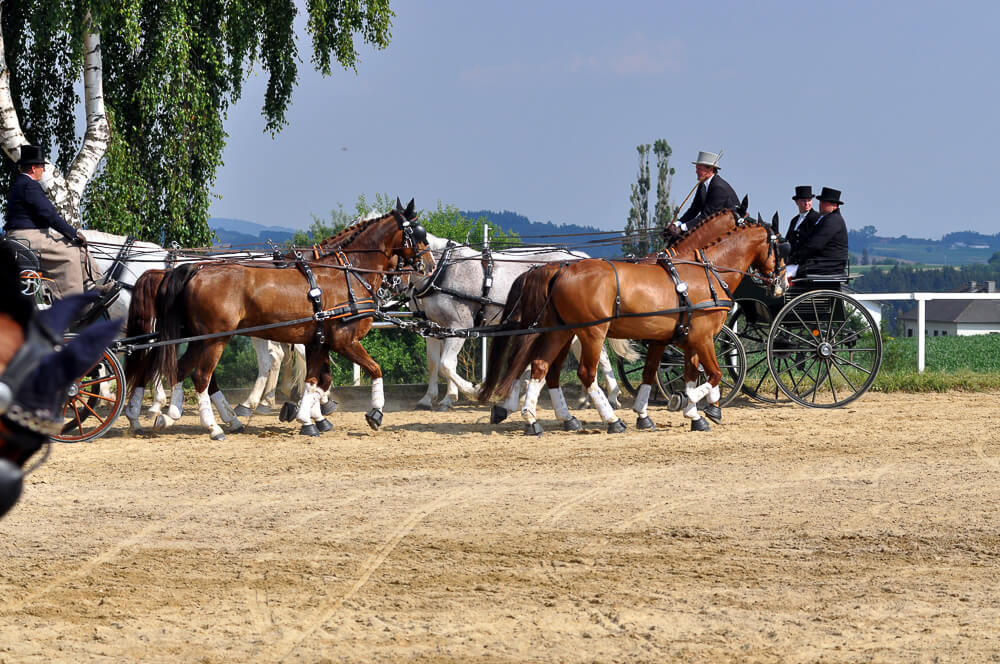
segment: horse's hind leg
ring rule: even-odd
[[[557,418],[562,424],[564,431],[578,431],[582,429],[581,422],[571,414],[565,397],[559,383],[561,369],[571,344],[567,344],[551,364],[545,378],[551,402]]]
[[[578,376],[591,402],[595,407],[606,425],[608,433],[619,433],[624,432],[626,428],[624,422],[615,414],[614,409],[596,380],[597,376],[597,365],[607,330],[607,324],[578,330],[582,347]]]
[[[216,422],[212,409],[212,399],[209,395],[209,389],[214,371],[225,347],[231,337],[224,337],[204,342],[203,348],[197,359],[195,368],[191,375],[197,395],[199,413],[202,424],[206,427],[212,440],[224,440],[225,436],[221,428]],[[223,420],[230,414],[224,413]],[[238,419],[233,413],[231,417]]]
[[[422,408],[431,409],[438,396],[438,379],[439,365],[443,344],[443,340],[429,337],[426,340],[426,354],[429,376],[427,390],[424,395],[416,404],[417,408]]]
[[[558,374],[560,370],[570,342],[571,336],[561,332],[552,332],[542,337],[537,348],[534,358],[531,362],[531,376],[525,390],[524,403],[520,412],[526,423],[525,434],[530,435],[541,435],[542,429],[537,420],[537,403],[542,387],[547,381],[548,376],[555,375],[555,385],[558,386]]]
[[[213,371],[210,381],[208,391],[211,400],[222,419],[228,424],[230,433],[239,433],[243,431],[245,427],[217,384]]]
[[[648,402],[652,391],[652,387],[659,364],[666,345],[661,342],[650,342],[648,349],[642,377],[642,382],[638,389],[633,404],[633,410],[637,415],[637,430],[655,430],[655,425],[648,416]]]
[[[264,339],[253,337],[251,343],[256,355],[258,367],[258,374],[247,398],[235,408],[235,413],[240,416],[249,418],[253,413],[260,403],[270,381],[271,375],[275,368],[280,368],[281,358],[283,352],[277,344]],[[274,383],[278,378],[275,374]]]

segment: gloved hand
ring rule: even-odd
[[[87,242],[85,236],[81,233],[78,232],[74,240],[75,244],[82,247],[86,246]]]

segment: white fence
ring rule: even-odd
[[[923,373],[925,369],[926,323],[925,313],[926,302],[930,300],[995,300],[1000,299],[1000,293],[949,293],[927,292],[914,292],[910,293],[859,293],[850,295],[861,303],[889,301],[917,301],[917,342],[918,346],[917,367],[918,373]]]

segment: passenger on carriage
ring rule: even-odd
[[[794,277],[801,278],[820,275],[846,275],[848,260],[848,236],[846,223],[839,211],[839,206],[845,204],[840,200],[841,192],[825,186],[818,198],[820,205],[819,216],[811,223],[807,221],[799,225],[794,237],[789,236],[792,248],[785,274],[790,279]]]
[[[797,204],[798,214],[793,218],[785,235],[785,239],[794,246],[797,241],[799,234],[807,234],[814,225],[819,216],[818,212],[812,209],[814,196],[810,185],[795,187],[795,194],[791,199]]]
[[[701,150],[696,161],[691,163],[695,165],[699,184],[690,208],[680,218],[666,228],[664,233],[668,246],[684,233],[696,227],[711,215],[724,209],[731,209],[739,206],[739,199],[733,188],[718,173],[721,168],[717,165],[721,155]]]
[[[86,250],[86,238],[63,219],[44,192],[39,182],[43,176],[46,163],[40,147],[26,144],[22,146],[17,164],[21,170],[8,191],[5,230],[9,237],[23,242],[39,253],[42,269],[53,282],[53,296],[58,299],[96,288],[107,301],[117,290],[117,283],[96,284],[102,273]]]

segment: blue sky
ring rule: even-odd
[[[300,228],[340,205],[352,210],[359,194],[389,193],[428,209],[440,202],[464,209],[512,210],[533,220],[623,229],[629,208],[629,189],[638,172],[636,145],[666,138],[674,150],[673,203],[679,203],[696,181],[691,162],[699,150],[724,151],[721,174],[767,218],[778,210],[784,224],[796,209],[790,199],[795,185],[830,186],[843,191],[843,213],[850,229],[873,224],[881,234],[936,238],[953,230],[1000,231],[993,212],[1000,138],[997,83],[999,3],[995,2],[654,2],[409,0],[395,3],[392,42],[384,51],[363,50],[357,73],[339,70],[326,79],[311,71],[307,43],[287,127],[273,138],[262,130],[263,78],[252,79],[226,124],[230,138],[214,190],[222,198],[213,204],[211,215]]]

